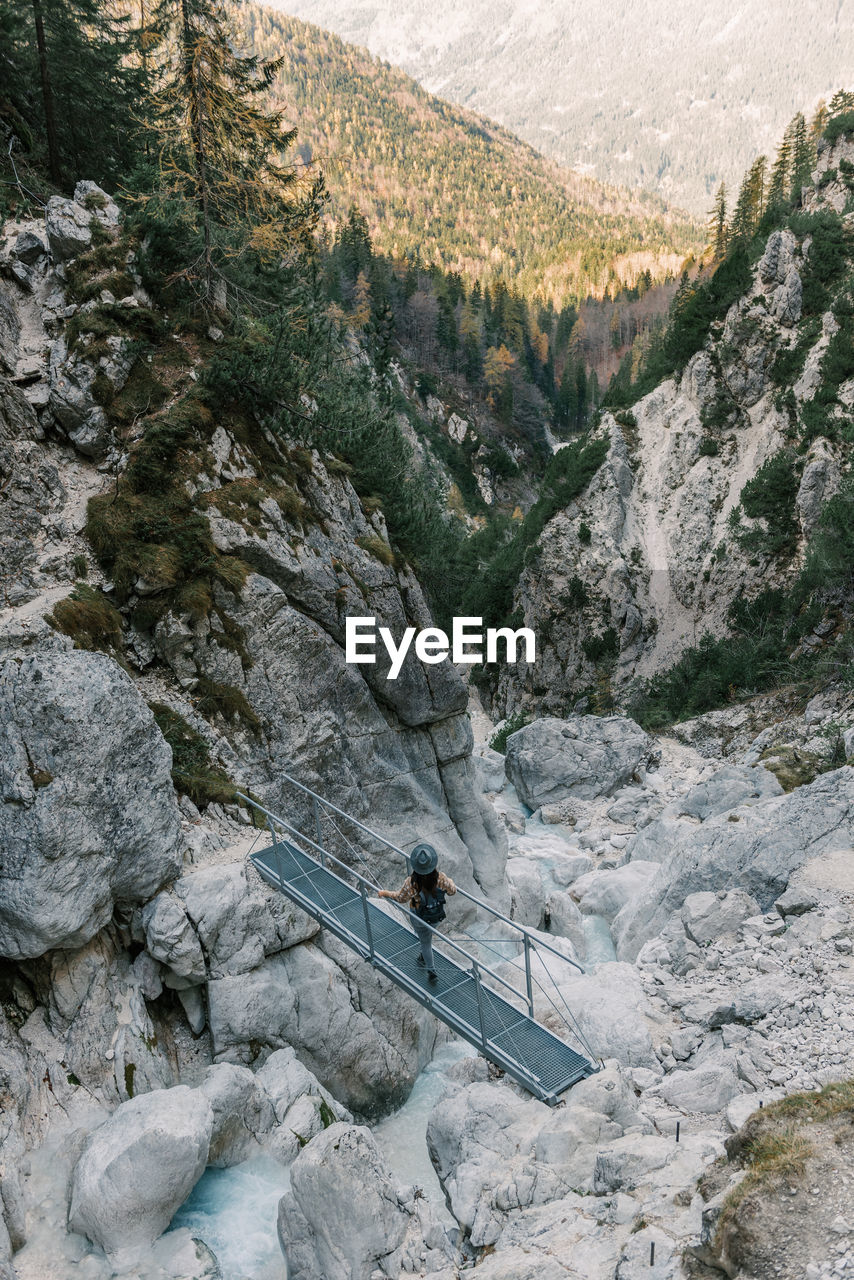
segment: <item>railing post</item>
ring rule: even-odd
[[[480,1027],[480,1031],[482,1046],[485,1054],[488,1053],[487,1039],[485,1029],[483,1009],[482,993],[479,968],[477,961],[473,961],[471,971],[475,981],[476,993]]]
[[[320,849],[320,853],[321,865],[325,866],[325,855],[322,834],[320,810],[317,798],[313,797],[312,801],[316,838],[317,843]]]
[[[374,963],[374,949],[367,896],[364,881],[360,879],[359,883],[360,887],[363,910],[366,928],[366,932],[367,940],[371,962]]]
[[[280,886],[284,886],[284,878],[282,872],[281,856],[279,850],[279,844],[277,840],[275,830],[271,819],[269,817],[267,823],[272,839],[272,844],[275,854],[278,871]]]
[[[533,1020],[534,1014],[534,1009],[532,983],[531,961],[530,952],[531,946],[529,933],[524,932],[524,951],[526,982],[527,998],[529,1010],[529,1015]]]

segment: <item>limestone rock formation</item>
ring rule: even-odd
[[[409,1218],[398,1202],[398,1197],[372,1135],[366,1128],[339,1123],[332,1125],[306,1147],[291,1168],[292,1191],[282,1199],[279,1209],[279,1236],[291,1280],[311,1280],[320,1275],[336,1276],[343,1280],[369,1280],[378,1268],[391,1277],[400,1273],[394,1259],[406,1236]]]
[[[212,1108],[202,1093],[179,1085],[172,1089],[145,1094],[122,1104],[89,1138],[74,1171],[69,1212],[70,1227],[98,1243],[109,1254],[152,1243],[163,1232],[205,1168],[214,1122]]]
[[[574,796],[585,799],[609,794],[629,781],[650,754],[652,743],[647,734],[631,720],[621,717],[572,716],[565,721],[550,717],[541,718],[511,734],[507,739],[506,770],[521,800],[532,809]]]
[[[37,956],[52,948],[82,945],[110,920],[115,905],[142,902],[178,873],[181,862],[180,824],[170,777],[171,756],[149,710],[130,679],[111,658],[100,654],[60,650],[7,658],[0,667],[0,785],[4,802],[0,809],[0,842],[5,848],[0,879],[0,954],[12,959]]]
[[[624,908],[613,923],[619,957],[633,960],[644,943],[663,929],[672,911],[680,910],[690,893],[740,888],[753,896],[766,911],[785,888],[792,873],[809,859],[831,848],[849,848],[854,840],[854,769],[846,767],[824,775],[788,795],[773,798],[710,820],[676,840],[665,856],[659,872],[640,899]]]

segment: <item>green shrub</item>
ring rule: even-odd
[[[799,529],[795,508],[799,483],[794,456],[784,450],[767,460],[752,479],[747,482],[741,492],[741,506],[748,517],[765,520],[765,531],[750,530],[740,535],[742,544],[759,550],[773,557],[791,557],[796,550]]]
[[[839,114],[830,120],[825,127],[823,137],[832,145],[843,135],[854,133],[854,111],[848,111]]]
[[[799,238],[811,237],[811,244],[802,272],[804,315],[817,315],[826,310],[830,300],[830,286],[839,278],[845,267],[848,250],[842,218],[831,210],[823,210],[816,213],[796,213],[790,217],[790,227]]]
[[[254,731],[260,730],[260,721],[242,690],[234,686],[219,684],[203,676],[197,683],[195,693],[197,699],[196,706],[200,713],[208,718],[215,714],[220,714],[228,721],[238,720]]]
[[[614,628],[609,628],[600,635],[589,637],[582,642],[582,648],[586,658],[593,664],[605,663],[616,659],[619,653],[619,638]]]
[[[588,524],[582,520],[579,525],[578,532],[578,540],[581,545],[590,545],[592,538],[592,532]]]
[[[570,578],[566,595],[566,602],[569,607],[575,609],[580,609],[587,605],[590,601],[590,597],[581,579],[575,575]]]
[[[206,740],[190,726],[182,716],[164,704],[154,703],[149,705],[159,729],[172,751],[172,781],[178,793],[188,795],[198,807],[202,808],[211,803],[232,803],[235,799],[235,788],[221,768],[211,764],[209,746]]]
[[[699,457],[717,457],[719,454],[719,446],[718,441],[713,438],[708,436],[701,437],[699,448]]]
[[[502,754],[506,754],[506,746],[508,737],[529,723],[528,717],[519,710],[509,717],[502,726],[492,737],[489,742],[489,746],[494,750]]]
[[[388,542],[376,535],[364,535],[356,539],[356,544],[388,567],[394,566],[396,559],[395,554]]]

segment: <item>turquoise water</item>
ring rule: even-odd
[[[444,1194],[429,1155],[426,1139],[427,1122],[431,1111],[445,1091],[447,1068],[465,1057],[476,1056],[476,1049],[462,1041],[456,1040],[439,1047],[431,1062],[419,1075],[408,1099],[400,1109],[374,1126],[373,1134],[385,1157],[394,1178],[400,1185],[419,1185],[432,1202],[441,1220],[454,1223],[445,1207]]]
[[[585,915],[582,919],[585,944],[585,951],[584,964],[586,969],[590,969],[598,963],[609,962],[616,960],[616,954],[607,920],[603,917],[596,915]]]
[[[260,1156],[228,1169],[208,1168],[171,1223],[173,1228],[186,1227],[196,1237],[203,1240],[218,1258],[224,1280],[286,1280],[286,1268],[278,1241],[276,1225],[279,1200],[289,1186],[288,1170],[271,1157]]]

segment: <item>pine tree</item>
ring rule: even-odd
[[[187,279],[199,279],[205,303],[221,298],[228,281],[222,266],[230,259],[250,249],[269,262],[281,259],[305,242],[306,233],[315,225],[324,195],[322,179],[316,178],[307,191],[299,191],[298,168],[284,159],[296,136],[296,129],[285,129],[282,111],[266,111],[255,99],[269,89],[284,59],[268,60],[236,53],[222,0],[160,0],[156,18],[171,52],[156,107],[160,143],[159,174],[155,202],[177,201],[197,224],[203,247],[198,262],[184,271]]]
[[[761,155],[751,166],[742,183],[732,221],[730,239],[748,241],[756,234],[765,206],[767,158]]]
[[[3,87],[0,104],[0,118],[9,119],[16,137],[37,164],[44,163],[54,184],[61,187],[82,177],[93,178],[110,189],[132,165],[140,133],[137,108],[143,89],[141,68],[135,54],[138,41],[127,16],[118,16],[99,0],[7,0],[0,21],[0,68]]]
[[[815,165],[816,157],[815,147],[811,139],[805,118],[801,112],[792,120],[791,149],[791,197],[796,204],[800,202],[802,188],[809,184],[812,171]]]
[[[709,229],[710,241],[715,261],[721,261],[726,253],[728,228],[727,223],[726,189],[725,183],[721,182],[716,194],[714,206],[710,214]]]

